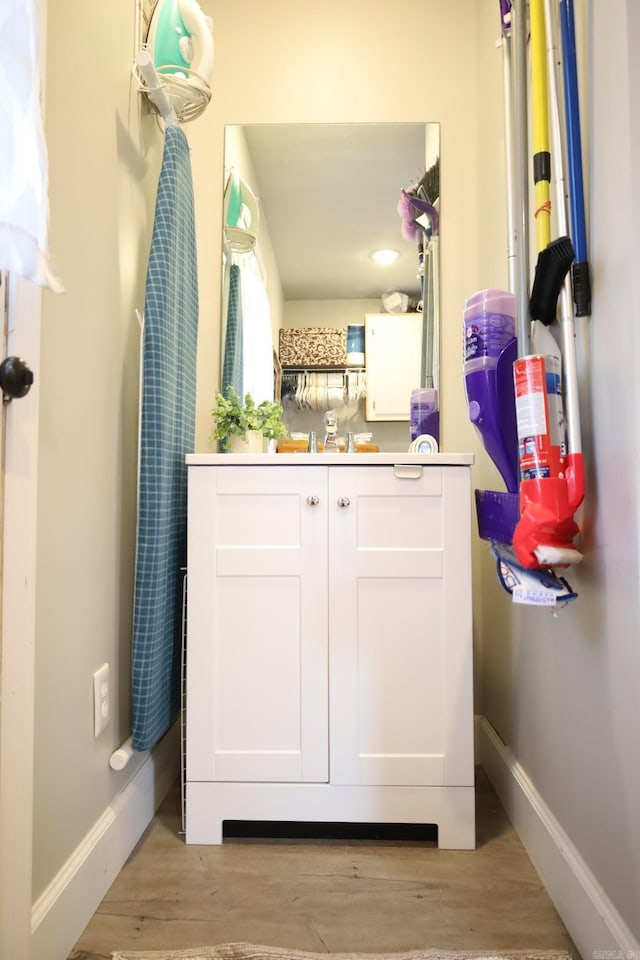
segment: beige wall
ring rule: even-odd
[[[34,899],[45,888],[139,765],[136,760],[120,775],[108,769],[109,754],[130,734],[130,660],[136,496],[139,328],[134,309],[143,307],[145,276],[162,145],[162,130],[149,115],[140,121],[138,97],[130,73],[134,50],[134,3],[128,0],[93,5],[74,0],[49,2],[47,30],[46,129],[49,150],[51,250],[66,292],[62,295],[43,294],[40,419],[36,631],[34,862]],[[104,734],[94,741],[92,673],[105,662],[110,662],[112,679],[112,720]]]

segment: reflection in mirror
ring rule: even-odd
[[[280,391],[287,425],[293,434],[315,431],[321,436],[324,411],[333,406],[338,416],[340,434],[372,435],[382,450],[406,450],[410,441],[409,408],[413,388],[438,388],[439,295],[439,124],[376,124],[263,124],[225,127],[224,287],[221,384],[261,399],[273,395],[275,352],[276,394]],[[397,258],[387,265],[377,264],[370,255],[380,249],[396,251]],[[381,358],[375,346],[377,342],[387,354]],[[361,344],[366,326],[366,344]]]

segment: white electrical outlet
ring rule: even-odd
[[[93,674],[94,706],[94,738],[97,738],[107,726],[109,719],[109,664],[106,663]]]

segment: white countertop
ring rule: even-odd
[[[466,466],[474,463],[474,455],[470,453],[448,453],[424,454],[393,452],[381,452],[379,453],[327,454],[321,453],[253,454],[207,453],[193,453],[186,456],[187,466],[268,466],[301,465],[312,466],[393,465],[397,464],[433,466]]]

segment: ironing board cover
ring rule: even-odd
[[[187,471],[184,456],[194,448],[194,434],[198,302],[194,204],[189,149],[185,133],[178,127],[167,127],[146,281],[143,342],[138,505],[132,656],[132,737],[135,750],[149,749],[163,736],[178,714],[180,698],[182,588],[186,555]]]

